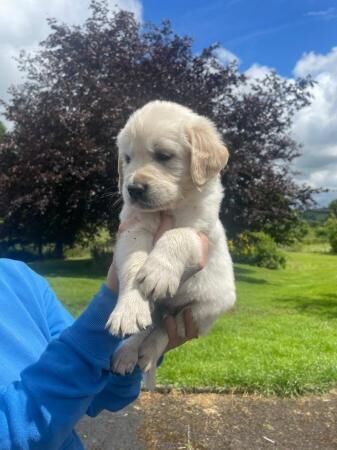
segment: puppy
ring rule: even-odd
[[[205,334],[217,318],[234,304],[236,298],[232,262],[228,251],[225,233],[219,218],[219,211],[223,193],[219,173],[228,161],[228,153],[213,123],[209,120],[180,105],[164,101],[152,101],[135,112],[118,135],[119,161],[119,181],[124,203],[120,217],[121,221],[120,234],[115,251],[115,261],[120,287],[118,302],[106,325],[113,335],[131,335],[113,357],[113,371],[122,374],[131,372],[137,363],[144,372],[155,368],[168,343],[163,318],[165,314],[176,315],[178,333],[183,337],[185,332],[182,311],[187,305],[192,311],[193,319],[200,335]],[[154,237],[160,223],[160,215],[164,212],[173,215],[175,227],[165,232],[153,247]],[[202,249],[198,233],[203,233],[208,237],[209,245],[208,259],[202,270],[187,278],[202,262]]]

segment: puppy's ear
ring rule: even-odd
[[[209,180],[217,175],[226,165],[229,157],[229,153],[226,147],[223,143],[213,123],[205,118],[201,118],[201,120],[197,123],[187,128],[187,135],[191,150],[191,176],[193,181],[196,186],[201,187]]]
[[[118,177],[119,175],[118,182],[118,189],[120,194],[122,193],[123,181],[123,162],[121,157],[119,154],[118,159]]]

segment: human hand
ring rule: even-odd
[[[185,331],[185,337],[183,338],[178,335],[177,330],[177,326],[176,319],[172,316],[167,316],[165,319],[165,326],[166,330],[169,340],[168,344],[165,350],[165,352],[169,351],[181,345],[182,345],[188,341],[193,339],[198,338],[198,331],[196,326],[193,320],[191,308],[186,308],[183,312],[183,316]]]

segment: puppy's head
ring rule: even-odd
[[[155,101],[149,103],[134,113],[119,134],[117,139],[119,151],[119,185],[125,201],[134,205],[143,210],[161,210],[172,209],[178,206],[192,191],[199,190],[210,180],[215,177],[226,164],[228,159],[228,152],[221,139],[213,123],[206,118],[194,113],[189,109],[175,103],[160,101]]]

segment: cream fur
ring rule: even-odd
[[[234,305],[235,291],[233,271],[224,230],[218,217],[223,193],[219,173],[228,160],[228,153],[211,121],[176,103],[156,101],[149,103],[132,115],[118,137],[120,167],[124,205],[120,217],[122,223],[132,218],[131,225],[120,235],[115,252],[115,260],[120,286],[118,303],[107,324],[112,334],[132,334],[114,357],[113,366],[114,371],[122,374],[132,371],[137,362],[144,372],[155,368],[158,359],[166,348],[168,341],[160,311],[177,314],[178,331],[183,337],[184,333],[182,310],[187,304],[191,307],[194,320],[200,334],[205,334],[219,316]],[[160,211],[168,211],[174,216],[175,224],[174,228],[164,233],[153,248],[153,239],[160,222]],[[209,240],[209,251],[206,266],[184,282],[186,274],[197,267],[202,257],[198,231],[206,234]],[[133,183],[146,183],[148,187],[146,202],[132,202],[126,187]],[[171,159],[164,162],[155,159],[157,152],[173,155]]]

